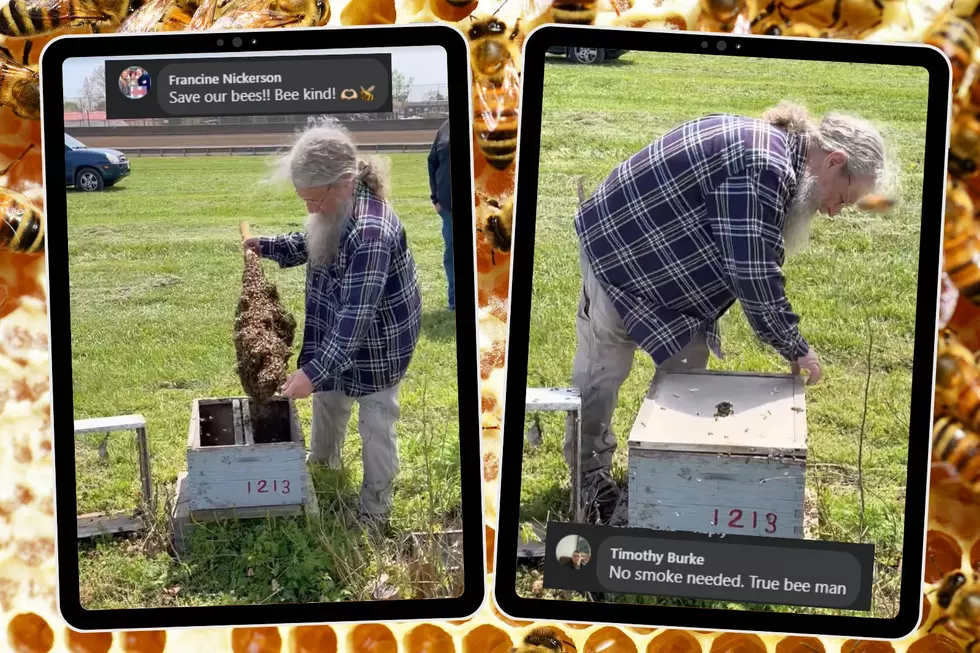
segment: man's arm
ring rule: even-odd
[[[777,261],[776,215],[786,200],[785,187],[775,172],[765,170],[751,171],[728,178],[707,197],[706,205],[709,221],[721,253],[721,263],[730,284],[756,334],[789,361],[795,361],[807,353],[810,347],[798,329],[799,320],[785,295],[785,280]]]
[[[438,146],[440,141],[441,129],[432,144],[427,160],[428,166],[428,172],[430,188],[430,196],[433,204],[438,204],[437,193],[437,172],[439,167]]]
[[[377,308],[383,295],[391,258],[390,244],[385,239],[370,239],[362,242],[353,254],[348,268],[341,282],[341,307],[333,329],[321,342],[314,357],[301,368],[316,389],[327,379],[333,377],[350,367],[352,359],[375,317]]]
[[[259,238],[260,253],[263,258],[270,259],[278,263],[281,268],[287,268],[301,265],[307,262],[308,255],[305,234],[296,232],[271,237],[263,237]]]

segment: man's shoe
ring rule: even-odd
[[[358,515],[358,521],[367,532],[371,535],[382,537],[390,537],[393,533],[390,523],[390,519],[388,515],[378,515],[362,512]]]
[[[586,521],[600,525],[608,524],[619,504],[622,493],[618,485],[612,478],[608,470],[600,469],[587,474],[582,488],[584,501],[586,506]]]

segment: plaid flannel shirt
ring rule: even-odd
[[[635,341],[659,365],[686,346],[699,331],[705,332],[711,352],[722,358],[718,321],[738,299],[756,335],[790,361],[806,354],[809,345],[799,332],[798,319],[786,297],[781,269],[785,253],[781,229],[806,159],[809,137],[790,133],[757,119],[715,114],[681,124],[618,166],[579,209],[573,222],[588,262]]]
[[[392,387],[404,377],[418,341],[421,328],[422,300],[413,257],[408,247],[405,229],[389,205],[370,193],[365,185],[358,183],[354,208],[342,231],[338,254],[329,266],[308,264],[307,269],[304,337],[298,363],[312,383],[316,392],[339,390],[352,397],[364,396]],[[290,233],[259,239],[262,256],[277,262],[282,269],[308,263],[305,233]]]

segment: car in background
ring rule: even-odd
[[[582,64],[600,64],[606,61],[617,59],[630,50],[619,49],[553,46],[546,51],[551,54],[555,54],[564,56],[572,62]]]
[[[66,185],[83,192],[94,192],[113,185],[131,173],[130,163],[124,153],[113,149],[88,147],[65,132],[65,147]]]

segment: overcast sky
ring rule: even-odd
[[[306,55],[359,54],[388,53],[392,55],[392,71],[399,71],[412,80],[413,87],[409,100],[421,100],[429,90],[433,90],[438,84],[445,95],[448,75],[445,50],[438,46],[412,46],[414,47],[313,50],[298,50],[281,53],[288,56]],[[135,57],[69,58],[63,66],[63,85],[65,98],[80,97],[83,80],[95,69],[101,70],[106,59],[131,59]],[[233,52],[180,55],[153,58],[181,59],[192,58],[229,58],[239,56],[275,56],[275,53],[266,52],[234,53]]]

